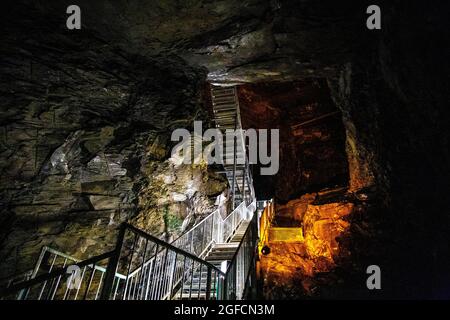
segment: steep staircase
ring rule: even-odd
[[[237,229],[235,233],[231,239],[226,243],[215,244],[210,252],[206,257],[205,260],[220,268],[225,260],[229,264],[237,250],[238,247],[242,240],[247,229],[249,225],[249,221],[243,221]]]
[[[233,259],[249,225],[249,221],[242,221],[229,241],[225,243],[214,244],[210,252],[206,255],[205,260],[217,268],[225,271]],[[194,297],[200,299],[206,299],[207,278],[207,274],[206,270],[203,270],[195,269],[193,276],[190,280],[185,282],[179,292],[175,295],[174,299],[191,299]],[[216,297],[217,293],[216,291],[211,293],[213,297]]]
[[[224,172],[232,189],[233,201],[235,205],[249,198],[254,196],[253,184],[246,154],[245,139],[244,133],[241,121],[238,96],[237,95],[237,90],[235,86],[227,87],[212,86],[211,91],[212,103],[216,128],[222,131],[225,137],[225,147]],[[234,131],[237,135],[226,135],[227,132]]]
[[[225,174],[232,189],[233,211],[223,218],[219,210],[213,212],[173,242],[168,243],[150,235],[126,223],[121,225],[116,244],[112,251],[81,261],[49,247],[43,248],[34,268],[24,276],[9,282],[6,288],[0,288],[1,299],[64,300],[158,300],[181,299],[244,299],[255,282],[253,271],[256,267],[258,228],[255,194],[247,157],[243,131],[240,118],[239,105],[235,87],[213,87],[211,91],[216,127],[224,132],[233,129],[235,136],[226,136],[226,160],[223,165]]]

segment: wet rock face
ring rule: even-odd
[[[442,38],[448,38],[449,32],[444,12],[448,10],[448,3],[426,8],[416,0],[408,4],[399,2],[391,6],[387,5],[385,26],[377,38],[368,38],[365,53],[354,57],[351,63],[341,67],[338,78],[329,82],[337,105],[343,112],[347,136],[347,153],[349,157],[351,184],[353,189],[370,186],[377,191],[378,197],[374,200],[380,207],[360,218],[368,224],[360,230],[354,230],[353,246],[368,246],[373,258],[364,260],[378,261],[387,280],[383,289],[385,297],[420,298],[430,297],[443,298],[450,282],[447,273],[449,262],[447,229],[450,225],[446,201],[446,192],[448,184],[449,161],[447,132],[449,91],[436,84],[448,77],[449,64],[446,55],[439,48]],[[360,235],[374,227],[377,231],[368,242],[361,240]]]
[[[357,224],[350,226],[351,235],[345,240],[353,249],[353,263],[343,266],[347,271],[354,270],[356,276],[364,274],[364,267],[378,261],[387,280],[383,288],[383,297],[447,297],[449,256],[448,251],[448,227],[450,223],[446,200],[447,196],[449,164],[448,143],[448,111],[449,91],[440,84],[447,82],[449,66],[448,59],[441,48],[442,40],[449,37],[446,14],[448,4],[425,7],[418,0],[407,3],[397,2],[384,2],[380,4],[383,9],[383,26],[381,32],[370,32],[350,18],[337,23],[339,32],[334,40],[321,42],[331,33],[325,32],[325,11],[316,10],[323,5],[318,1],[304,10],[305,14],[291,21],[290,28],[298,30],[308,37],[316,33],[316,44],[326,50],[341,40],[346,43],[338,48],[336,57],[316,47],[314,52],[309,52],[303,41],[298,41],[298,52],[303,52],[313,61],[333,66],[326,75],[333,100],[342,113],[345,130],[351,193],[365,193],[377,208],[358,213]],[[317,28],[299,28],[302,23],[308,24],[312,11],[317,19]],[[357,38],[352,46],[345,42],[348,35],[351,30]],[[290,74],[271,65],[275,77]],[[256,67],[261,61],[242,65],[242,70]],[[315,76],[321,76],[325,69],[316,68],[310,72]],[[294,12],[295,5],[284,9]],[[361,293],[356,289],[352,296],[356,296]],[[301,78],[306,77],[300,72],[296,72]],[[293,73],[294,67],[287,67]],[[298,2],[300,6],[308,2]]]
[[[310,77],[323,77],[332,75],[336,67],[346,61],[349,53],[358,43],[358,34],[353,31],[360,22],[358,12],[366,12],[360,1],[348,1],[344,4],[330,1],[315,1],[278,0],[274,1],[258,1],[257,11],[255,6],[242,2],[249,9],[240,11],[230,18],[234,20],[234,24],[217,24],[215,30],[198,37],[193,41],[187,41],[182,53],[189,61],[205,66],[211,71],[208,76],[209,81],[219,83],[247,83],[271,81],[290,81]]]
[[[337,239],[349,229],[350,223],[344,220],[352,211],[354,205],[351,203],[328,203],[330,204],[317,205],[309,204],[303,218],[303,231],[305,239],[306,251],[309,257],[316,259],[322,257],[328,260],[330,264],[334,263],[336,258],[343,254],[339,251],[339,244]]]
[[[118,0],[113,4],[103,1],[95,3],[87,0],[82,0],[77,3],[82,9],[84,27],[91,30],[106,43],[113,44],[124,50],[145,55],[164,54],[176,54],[184,58],[191,64],[208,68],[208,80],[218,83],[224,82],[247,83],[270,81],[290,81],[312,76],[321,77],[334,75],[339,66],[348,61],[348,57],[358,44],[361,22],[365,8],[361,1],[346,1],[346,3],[336,3],[332,1],[264,0],[239,0],[217,1],[197,0],[180,2],[175,0],[139,1],[133,3],[123,0]],[[54,19],[58,28],[64,28],[65,9],[72,3],[66,0],[53,2],[45,1],[17,1],[11,13],[20,16],[28,16],[37,21],[33,13],[45,20]]]
[[[366,289],[366,267],[374,263],[373,256],[382,257],[387,245],[380,236],[383,231],[383,212],[379,210],[379,199],[375,199],[377,194],[366,189],[355,192],[346,187],[341,188],[328,188],[317,192],[305,194],[282,205],[276,203],[274,220],[272,226],[277,229],[284,228],[290,232],[300,229],[301,235],[295,242],[291,239],[281,239],[269,240],[270,254],[261,257],[260,262],[263,287],[263,296],[268,299],[343,298],[366,298],[383,297],[383,295]]]
[[[3,38],[1,70],[1,117],[0,168],[2,178],[0,184],[1,205],[0,220],[1,229],[0,278],[31,268],[44,244],[82,259],[102,253],[114,246],[117,226],[125,220],[157,236],[170,240],[213,209],[215,197],[227,188],[227,182],[204,167],[174,166],[169,160],[172,144],[170,136],[173,129],[190,126],[194,117],[201,119],[205,114],[199,88],[204,85],[205,74],[203,70],[190,67],[177,57],[145,57],[125,52],[110,44],[106,45],[87,31],[68,36],[49,21],[34,25],[10,23],[7,35]],[[43,29],[49,33],[39,33]]]
[[[354,203],[346,199],[345,190],[340,189],[305,195],[284,205],[276,206],[275,226],[280,219],[294,216],[302,230],[303,240],[296,242],[272,241],[268,244],[270,248],[270,254],[261,257],[261,269],[264,291],[264,297],[268,299],[293,299],[313,297],[326,297],[326,287],[335,287],[338,281],[343,281],[341,276],[336,276],[335,269],[350,259],[351,255],[347,244],[341,240],[350,235],[350,224],[355,223],[353,217],[356,210]],[[285,225],[282,227],[292,227],[292,225]]]

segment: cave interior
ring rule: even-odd
[[[450,219],[447,196],[449,186],[448,47],[448,3],[425,7],[418,1],[378,1],[383,11],[382,30],[368,30],[365,26],[367,1],[334,2],[313,0],[147,1],[78,1],[82,11],[82,30],[68,30],[65,26],[67,1],[5,1],[0,22],[2,26],[0,73],[1,84],[0,135],[0,280],[32,269],[42,246],[50,246],[83,260],[113,247],[120,223],[127,222],[166,241],[172,241],[214,210],[218,196],[229,195],[230,186],[217,166],[178,166],[171,161],[171,133],[179,127],[191,130],[195,119],[213,125],[210,86],[236,86],[243,129],[280,129],[279,169],[276,175],[260,175],[258,163],[252,166],[256,199],[275,201],[274,231],[269,253],[261,258],[259,272],[262,299],[343,298],[393,299],[424,298],[450,298]],[[379,265],[383,274],[383,290],[366,290],[367,266]],[[298,232],[295,240],[283,239],[283,232]]]

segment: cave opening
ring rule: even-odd
[[[284,204],[301,196],[306,193],[315,192],[328,188],[347,187],[349,179],[347,158],[345,150],[345,132],[340,112],[333,102],[325,79],[312,79],[303,81],[281,82],[270,82],[240,85],[238,91],[242,121],[244,129],[253,128],[280,129],[280,163],[278,173],[274,175],[261,175],[258,170],[254,170],[255,189],[258,199],[275,199],[277,203]]]
[[[262,254],[259,263],[259,277],[261,297],[269,299],[316,296],[317,274],[330,273],[336,266],[336,261],[346,255],[341,250],[341,245],[336,239],[344,235],[349,228],[349,223],[342,218],[352,213],[354,203],[348,203],[348,192],[350,181],[348,158],[346,151],[346,133],[341,112],[335,105],[326,79],[318,78],[304,80],[263,82],[241,84],[236,87],[241,121],[243,129],[279,129],[279,141],[269,141],[269,145],[278,142],[279,161],[278,170],[274,175],[262,175],[260,168],[265,166],[259,162],[252,165],[253,183],[257,200],[269,200],[273,209],[273,218],[267,222],[267,235],[260,234],[261,239],[267,237],[265,244],[260,250]]]

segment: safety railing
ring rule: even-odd
[[[8,288],[14,285],[28,280],[31,279],[33,273],[33,269],[26,271],[0,280],[0,288]]]
[[[190,299],[219,299],[221,283],[224,277],[224,273],[214,266],[192,254],[165,242],[142,231],[128,224],[123,224],[117,243],[113,259],[109,263],[101,298],[106,299],[139,300]],[[114,275],[119,272],[125,276],[125,285],[121,288],[115,288],[113,283]]]
[[[242,288],[230,285],[228,291],[223,290],[224,273],[203,259],[214,244],[229,241],[243,220],[247,220],[252,216],[255,209],[255,202],[247,206],[244,201],[229,215],[224,220],[217,209],[186,233],[170,244],[148,234],[128,224],[123,224],[120,230],[115,250],[84,261],[80,261],[70,256],[48,247],[43,248],[30,279],[10,286],[0,294],[3,298],[10,299],[54,300],[75,300],[118,299],[122,300],[203,299],[223,299],[226,291],[229,298],[231,291]],[[240,263],[236,270],[241,275]],[[239,246],[239,251],[248,246]],[[242,260],[239,254],[238,262]],[[234,296],[241,297],[240,293]],[[238,284],[243,283],[239,279]]]
[[[253,197],[248,207],[246,201],[242,201],[227,217],[223,218],[222,217],[219,210],[214,211],[188,231],[172,242],[172,245],[202,258],[207,254],[212,247],[214,243],[220,243],[227,242],[236,230],[242,221],[250,218],[255,207],[255,201]]]
[[[104,283],[106,268],[104,267],[112,256],[114,252],[108,252],[104,254],[82,261],[76,259],[58,251],[48,247],[43,247],[37,263],[29,280],[14,284],[2,290],[0,294],[4,299],[31,300],[95,300],[99,298]],[[114,278],[115,283],[124,283],[124,275],[116,274]]]
[[[237,229],[240,223],[244,220],[248,218],[247,206],[246,205],[245,201],[239,204],[232,213],[225,218],[222,223],[222,241],[220,242],[228,242],[228,241],[232,236]]]
[[[219,210],[215,210],[205,218],[170,244],[174,246],[191,253],[201,258],[205,256],[213,244],[221,241],[221,235],[222,231],[221,226],[222,222],[222,218]]]
[[[120,230],[115,250],[83,261],[78,261],[74,258],[47,247],[43,248],[32,279],[4,288],[0,293],[3,299],[12,300],[94,300],[100,299],[121,300],[203,299],[221,299],[224,274],[221,270],[194,255],[175,247],[128,224],[123,224]],[[132,266],[140,265],[140,271],[131,275]],[[142,263],[147,260],[146,266]]]
[[[272,199],[271,201],[268,201],[261,216],[259,224],[259,234],[258,253],[261,254],[261,252],[262,248],[266,245],[268,241],[269,231],[270,226],[274,217],[275,212],[274,208],[276,207]]]
[[[251,215],[244,201],[234,211],[223,220],[218,210],[213,212],[187,232],[171,243],[171,245],[196,256],[203,260],[215,243],[220,243],[227,242],[233,235],[242,221],[249,218]],[[161,259],[159,256],[155,258],[147,255],[147,260],[141,265],[134,266],[133,271],[129,275],[127,279],[127,283],[135,283],[142,273],[154,263]],[[166,299],[171,296],[166,291],[166,295],[160,298]]]
[[[246,169],[245,170],[247,173],[246,178],[248,179],[247,183],[249,187],[250,193],[251,194],[246,194],[245,197],[247,201],[247,205],[248,205],[252,202],[255,201],[256,197],[253,182],[253,178],[249,162],[248,157],[246,154],[245,159],[245,165]]]
[[[244,299],[247,295],[248,289],[256,286],[256,270],[255,265],[256,261],[258,236],[257,227],[257,216],[255,214],[246,230],[242,240],[239,245],[237,250],[230,263],[227,270],[224,282],[224,293],[223,298],[227,300],[239,300]]]

